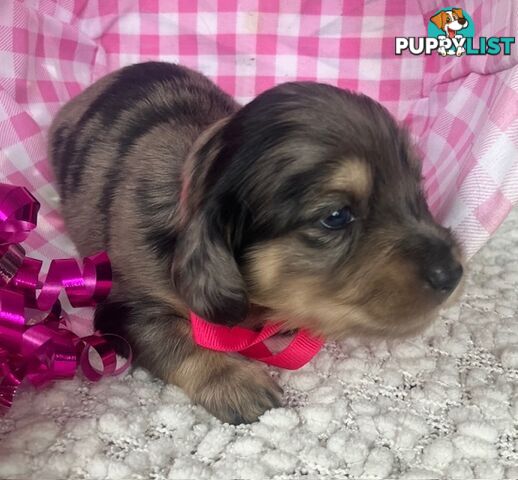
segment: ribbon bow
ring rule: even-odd
[[[52,260],[44,282],[39,280],[42,261],[25,256],[24,250],[20,245],[36,226],[40,204],[25,188],[0,184],[0,412],[6,412],[12,404],[17,388],[26,379],[36,387],[40,387],[55,379],[71,379],[80,365],[85,376],[92,381],[97,381],[104,375],[119,374],[129,366],[131,351],[128,344],[128,361],[117,370],[115,353],[105,336],[93,335],[81,338],[67,328],[58,297],[64,288],[72,307],[92,306],[106,298],[111,288],[111,269],[108,257],[105,252],[84,258],[83,273],[74,259]],[[91,349],[96,350],[102,362],[103,370],[99,371],[91,365],[89,358]],[[26,309],[48,313],[44,319],[38,322],[26,317]]]
[[[258,332],[253,331],[239,326],[231,327],[213,324],[190,312],[190,318],[195,342],[202,347],[222,352],[237,352],[247,357],[275,366],[291,370],[300,368],[310,361],[319,351],[324,343],[323,339],[313,336],[306,330],[300,330],[295,334],[287,347],[276,353],[272,353],[263,341],[281,332],[281,326],[277,324],[267,324]]]

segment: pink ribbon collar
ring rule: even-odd
[[[202,347],[221,352],[237,352],[247,357],[278,367],[291,370],[300,368],[310,361],[319,351],[324,343],[322,339],[311,335],[307,330],[301,330],[296,333],[287,347],[275,354],[265,345],[264,341],[280,332],[281,326],[277,324],[268,324],[258,332],[237,326],[233,327],[228,327],[211,323],[190,312],[190,317],[195,342]]]

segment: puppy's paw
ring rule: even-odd
[[[200,385],[198,391],[194,392],[193,399],[222,421],[232,424],[252,423],[267,410],[281,406],[282,390],[265,371],[258,366],[245,361],[236,361],[231,363],[215,375],[204,385]]]

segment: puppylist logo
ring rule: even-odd
[[[439,10],[428,19],[428,37],[395,37],[395,55],[401,55],[405,50],[414,55],[430,55],[436,52],[442,56],[483,55],[496,55],[501,54],[510,55],[512,46],[515,42],[515,37],[479,37],[476,43],[474,22],[468,13],[457,7],[450,7]]]

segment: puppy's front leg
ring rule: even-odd
[[[222,421],[234,424],[249,423],[254,421],[267,410],[280,406],[280,397],[282,391],[264,370],[257,365],[243,359],[234,357],[217,352],[210,351],[194,346],[191,354],[176,368],[172,368],[168,380],[184,389],[194,402],[203,406]]]
[[[136,357],[135,363],[142,366],[161,378],[182,388],[194,402],[201,405],[222,421],[234,424],[254,422],[266,410],[280,406],[280,397],[283,392],[260,366],[245,359],[201,348],[193,342],[190,323],[176,314],[170,306],[148,299],[138,301],[105,303],[96,309],[95,323],[96,329],[109,333],[114,333],[128,338]]]

